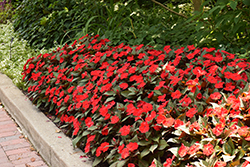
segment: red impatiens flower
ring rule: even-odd
[[[189,147],[185,146],[182,142],[181,145],[180,149],[179,147],[178,153],[180,157],[184,157],[188,152],[189,151]]]
[[[207,80],[211,83],[212,83],[216,84],[218,80],[214,77],[213,76],[209,76],[208,78],[207,76]]]
[[[174,123],[174,127],[176,130],[179,126],[184,125],[184,122],[182,120],[178,119],[177,120],[176,119]]]
[[[211,100],[212,99],[215,100],[219,100],[221,98],[221,94],[218,92],[216,92],[210,95]]]
[[[211,155],[215,150],[214,151],[214,146],[213,145],[209,143],[210,144],[205,144],[203,150],[203,154],[207,156]]]
[[[141,133],[145,133],[149,131],[149,126],[147,122],[142,122],[139,128],[139,129]]]
[[[102,130],[101,132],[103,136],[104,134],[105,136],[108,135],[108,130],[109,132],[108,125],[106,125]]]
[[[224,167],[228,164],[225,162],[221,161],[217,161],[214,167]]]
[[[115,115],[116,116],[112,116],[111,119],[111,124],[115,124],[120,120],[119,117]]]
[[[229,91],[233,91],[233,90],[235,87],[230,81],[230,83],[226,83],[225,87],[226,86],[224,89],[224,90]]]
[[[129,150],[129,151],[133,152],[134,150],[138,149],[138,144],[135,142],[131,142],[126,146]]]
[[[128,148],[124,148],[121,152],[121,155],[122,159],[126,159],[129,155],[129,149]]]
[[[88,128],[94,125],[94,122],[93,122],[91,117],[87,117],[85,120],[85,123]]]
[[[212,130],[213,133],[217,136],[218,136],[223,132],[224,128],[224,124],[220,123],[222,124],[217,124]]]
[[[200,148],[200,145],[198,144],[194,144],[189,148],[188,153],[188,154],[192,155],[196,153]]]
[[[177,99],[181,97],[182,94],[181,93],[179,90],[177,90],[171,94],[171,96],[173,99]]]
[[[122,136],[127,136],[130,132],[130,125],[126,125],[128,126],[124,125],[119,131],[119,134],[120,132]]]
[[[99,157],[101,153],[102,152],[106,152],[109,148],[109,143],[107,142],[102,143],[97,149],[96,152],[96,156]]]
[[[135,164],[131,163],[130,164],[129,162],[128,167],[135,167]]]
[[[186,112],[186,116],[190,118],[192,118],[197,112],[196,108],[192,108],[190,109]]]
[[[128,84],[126,83],[122,83],[119,85],[121,89],[126,89],[128,86]]]
[[[245,126],[241,126],[243,127],[240,127],[237,131],[239,135],[244,137],[248,135],[249,133],[249,127]]]

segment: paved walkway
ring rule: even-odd
[[[0,167],[48,167],[29,142],[20,132],[16,124],[7,113],[4,108],[3,109],[0,102]]]

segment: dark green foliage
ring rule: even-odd
[[[87,34],[98,34],[110,39],[114,45],[122,43],[132,46],[141,44],[154,46],[156,50],[161,48],[166,45],[179,46],[194,45],[198,47],[209,47],[222,48],[234,53],[244,53],[250,49],[249,38],[250,22],[249,2],[245,0],[238,0],[234,1],[224,0],[206,0],[202,5],[203,11],[193,13],[192,5],[191,1],[158,0],[170,9],[178,13],[185,15],[188,19],[177,15],[165,9],[149,0],[145,1],[139,0],[118,0],[93,1],[87,0],[66,0],[60,1],[38,0],[34,1],[28,0],[23,2],[22,6],[18,12],[14,26],[16,31],[34,47],[39,48],[45,47],[50,49],[56,43],[60,44],[69,43]]]

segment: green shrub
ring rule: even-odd
[[[11,19],[14,13],[14,9],[13,11],[11,1],[8,1],[8,2],[5,0],[3,1],[1,1],[0,4],[0,24],[7,23],[7,21]]]
[[[97,36],[93,37],[86,36],[76,41],[70,46],[66,45],[50,53],[41,54],[28,60],[24,67],[23,78],[28,86],[29,96],[37,106],[47,107],[50,112],[55,113],[60,124],[67,129],[67,134],[73,137],[73,145],[81,148],[90,155],[95,156],[94,166],[102,162],[107,162],[112,166],[127,166],[131,167],[138,166],[175,166],[234,166],[239,165],[246,166],[249,162],[249,142],[250,138],[249,127],[249,101],[250,97],[249,84],[250,64],[243,59],[239,59],[234,55],[222,50],[217,50],[213,48],[195,48],[193,45],[174,49],[166,45],[163,50],[156,50],[142,45],[131,47],[121,44],[114,47],[109,46],[109,39],[101,39]]]

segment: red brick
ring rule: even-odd
[[[21,158],[18,160],[13,161],[11,162],[15,165],[24,164],[32,163],[31,158],[33,157],[30,157],[26,158]],[[34,162],[36,162],[35,160]]]
[[[7,115],[1,115],[0,118],[0,122],[7,121],[12,121],[10,117]]]
[[[8,162],[8,163],[1,164],[0,163],[1,167],[14,167],[14,165],[12,163]]]
[[[7,120],[3,121],[0,121],[0,125],[12,124],[14,122],[11,120]]]
[[[7,156],[18,154],[24,153],[31,152],[30,147],[24,147],[26,148],[22,148],[11,150],[9,150],[5,152]]]
[[[3,149],[0,147],[0,158],[5,157],[6,157],[6,155]]]
[[[8,131],[10,132],[6,132],[0,133],[0,138],[11,136],[13,136],[19,133],[16,131]]]
[[[10,126],[6,128],[0,128],[0,133],[12,131],[16,131],[17,129],[17,127],[15,126]]]
[[[25,142],[28,142],[26,140],[22,138],[18,138],[18,139],[11,140],[2,142],[0,142],[0,145],[4,146],[17,144]]]
[[[3,149],[6,151],[20,148],[28,147],[31,145],[27,142],[22,142],[24,143],[21,143],[10,145],[3,146]]]
[[[26,164],[28,165],[36,167],[39,166],[46,165],[43,161],[37,161],[28,163]]]
[[[0,160],[0,165],[4,163],[8,163],[9,161],[7,157],[6,158],[6,154],[5,157],[1,157]]]
[[[17,160],[21,158],[25,158],[30,157],[32,158],[33,157],[40,160],[42,158],[38,156],[36,152],[32,151],[34,152],[30,152],[19,154],[11,155],[7,158],[9,158],[9,160],[14,161],[12,160]]]
[[[7,140],[12,140],[20,138],[21,135],[19,134],[20,135],[9,136],[0,138],[0,142],[9,141]]]
[[[14,127],[17,128],[16,124],[12,122],[13,123],[2,125],[1,124],[0,129],[5,129],[10,127]]]

